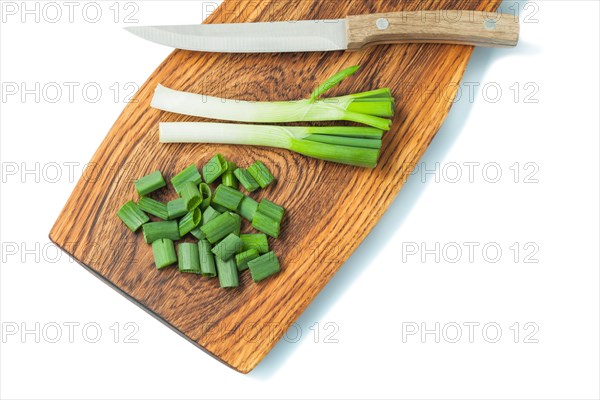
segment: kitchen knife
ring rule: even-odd
[[[436,10],[434,11],[409,11],[353,16],[344,19],[249,23],[132,27],[124,28],[132,33],[153,42],[180,49],[207,52],[240,53],[267,53],[358,50],[369,45],[409,43],[437,43],[471,45],[489,47],[514,47],[518,42],[520,26],[518,18],[508,14],[461,10]]]

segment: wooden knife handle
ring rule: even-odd
[[[347,17],[348,43],[348,50],[357,50],[369,45],[408,43],[437,43],[470,45],[488,47],[514,47],[518,43],[520,28],[519,19],[512,15],[506,14],[464,10],[433,10],[431,11],[410,11],[352,16]]]

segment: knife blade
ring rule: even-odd
[[[124,28],[134,34],[150,41],[171,47],[185,50],[209,52],[240,53],[265,53],[327,51],[346,50],[347,46],[346,31],[346,22],[343,18],[335,20],[322,20],[254,23],[214,24],[167,26],[131,27]]]
[[[233,53],[269,53],[356,50],[368,45],[407,43],[436,43],[472,45],[490,47],[513,47],[518,43],[519,33],[519,20],[508,14],[493,14],[476,11],[438,10],[434,11],[401,12],[352,16],[342,19],[247,23],[126,27],[128,31],[147,40],[174,48],[193,51]]]

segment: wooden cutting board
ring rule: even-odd
[[[80,180],[52,229],[49,237],[82,265],[130,299],[212,355],[240,372],[247,373],[257,365],[359,245],[385,212],[442,124],[472,52],[472,47],[450,45],[398,45],[373,47],[359,52],[257,55],[205,54],[176,50],[158,67],[115,123],[91,161],[92,168]],[[242,275],[240,288],[232,290],[219,289],[218,281],[180,273],[174,268],[159,272],[154,268],[151,249],[139,235],[133,235],[115,216],[122,203],[135,198],[132,180],[158,169],[168,178],[193,162],[202,167],[217,152],[245,167],[258,158],[273,171],[279,183],[260,194],[287,208],[288,213],[282,228],[282,237],[270,243],[281,259],[282,274],[255,285],[247,272]],[[359,73],[334,90],[331,96],[390,86],[397,100],[397,111],[392,130],[386,134],[379,166],[373,170],[345,166],[309,159],[284,150],[229,146],[199,145],[162,145],[158,143],[158,121],[193,121],[198,119],[160,112],[149,107],[153,92],[158,82],[175,89],[216,96],[249,100],[293,100],[307,97],[317,85],[341,69],[357,64],[363,66]],[[376,0],[227,0],[207,19],[207,23],[343,18],[348,15],[421,9],[458,9],[495,10],[501,0],[432,0],[428,1]],[[164,191],[159,198],[166,200],[172,189]]]

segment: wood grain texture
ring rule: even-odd
[[[512,15],[468,10],[438,10],[434,11],[407,11],[388,13],[380,13],[347,17],[348,49],[357,50],[369,45],[409,43],[438,43],[472,45],[486,47],[513,47],[517,45],[520,31],[518,18]]]
[[[440,127],[451,106],[453,98],[472,51],[471,47],[451,45],[412,45],[373,47],[357,52],[243,55],[214,54],[174,51],[157,69],[139,91],[134,103],[128,105],[99,148],[54,225],[49,238],[88,269],[194,343],[240,372],[247,373],[257,365],[358,246],[385,212]],[[233,290],[219,289],[217,281],[179,273],[176,269],[155,271],[150,248],[139,235],[133,235],[115,216],[120,205],[135,198],[132,180],[160,168],[168,178],[193,162],[200,166],[207,162],[217,151],[244,166],[261,158],[280,181],[260,194],[288,208],[280,240],[270,242],[277,254],[281,256],[282,274],[255,285],[247,272],[241,276],[241,287]],[[222,97],[231,97],[249,100],[291,100],[308,96],[317,84],[342,68],[362,64],[361,72],[334,90],[336,95],[390,86],[397,100],[397,111],[392,130],[386,134],[379,166],[373,170],[344,166],[306,158],[283,150],[217,145],[158,145],[158,121],[196,121],[200,119],[159,112],[148,107],[154,89],[159,82],[171,88]],[[404,1],[350,0],[267,0],[259,3],[251,0],[227,0],[208,18],[207,23],[327,18],[414,9],[465,9],[494,10],[500,0],[463,1],[459,0]],[[160,193],[159,199],[166,200],[170,190]]]

